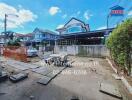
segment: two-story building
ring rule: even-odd
[[[66,34],[70,34],[73,33],[71,34],[75,33],[88,32],[90,31],[89,24],[85,24],[84,22],[80,20],[75,18],[71,18],[64,26],[64,27],[57,29],[55,30],[58,31],[60,35]]]
[[[58,31],[60,33],[60,37],[57,41],[57,44],[60,45],[91,45],[100,44],[104,44],[105,42],[106,37],[108,37],[109,33],[112,32],[113,28],[105,29],[100,30],[90,31],[89,24],[85,24],[84,22],[80,20],[75,18],[71,18],[64,26],[64,27],[57,29],[55,30]]]
[[[32,34],[33,34],[32,42],[38,44],[43,43],[41,42],[46,42],[50,45],[54,45],[55,44],[55,40],[60,36],[54,32],[49,30],[45,30],[37,28],[35,28],[35,29]]]

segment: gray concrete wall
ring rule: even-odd
[[[55,51],[56,53],[63,52],[67,52],[68,54],[80,56],[96,57],[104,57],[109,56],[109,52],[105,45],[75,45],[67,46],[69,45],[64,45],[62,46],[57,46],[55,47]]]

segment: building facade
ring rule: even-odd
[[[33,33],[32,42],[39,44],[42,42],[46,42],[50,45],[54,45],[55,44],[55,40],[60,36],[56,34],[56,33],[49,30],[44,30],[37,28],[33,31],[32,35]]]
[[[92,45],[105,44],[105,41],[107,37],[108,37],[110,32],[112,32],[113,28],[105,29],[100,30],[90,31],[89,24],[85,24],[84,22],[79,20],[75,18],[72,18],[64,25],[65,26],[59,29],[56,29],[56,31],[58,31],[60,35],[60,38],[57,40],[57,44],[60,45]]]
[[[85,24],[84,22],[80,20],[75,18],[71,18],[64,26],[64,27],[57,29],[55,30],[58,31],[60,35],[66,34],[70,34],[73,33],[71,34],[76,33],[86,32],[90,31],[89,24]]]

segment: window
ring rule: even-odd
[[[45,37],[45,34],[43,34],[43,37]]]
[[[67,29],[67,33],[73,33],[82,32],[86,32],[86,29],[82,28],[82,26],[80,25],[73,25],[75,26],[71,26]]]
[[[71,27],[69,28],[68,29],[68,33],[70,33],[81,32],[81,28],[79,27]]]

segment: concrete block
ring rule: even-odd
[[[8,77],[7,73],[3,71],[2,70],[0,77],[0,82],[1,82],[5,81]]]
[[[10,80],[13,82],[17,82],[23,80],[28,77],[28,74],[26,73],[18,73],[20,74],[12,75],[10,76]]]
[[[50,74],[49,72],[46,76],[52,79],[56,77],[57,75],[58,74],[54,74],[52,71]]]
[[[100,91],[104,93],[117,98],[122,99],[122,96],[119,91],[118,88],[117,88],[114,86],[110,84],[106,83],[101,83],[100,86]]]
[[[34,69],[32,71],[42,75],[46,75],[52,71],[53,70],[49,67],[42,67]]]
[[[52,79],[46,76],[44,76],[38,81],[36,82],[43,85],[47,85],[51,80]]]
[[[13,60],[9,60],[8,59],[7,64],[17,69],[24,71],[25,70],[38,68],[40,66],[35,65],[22,62]]]

